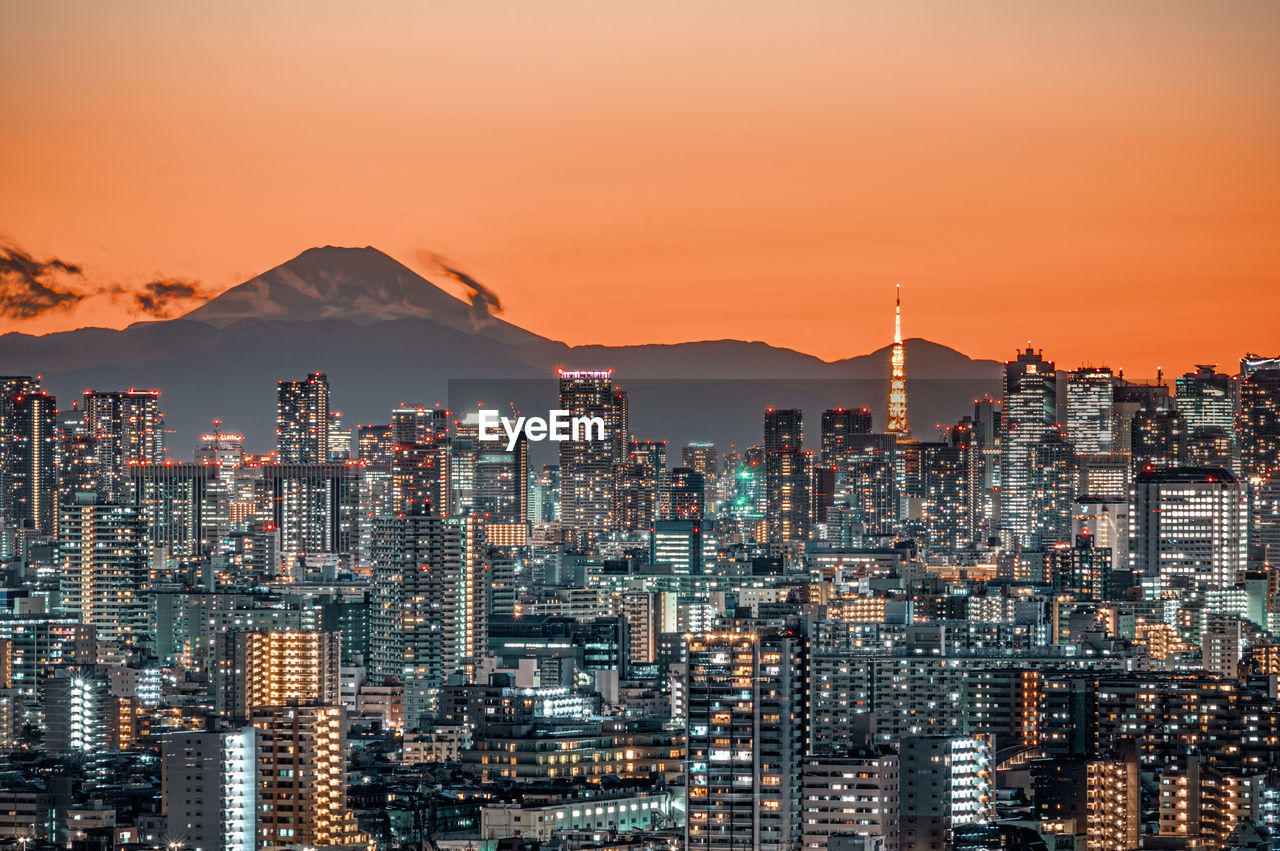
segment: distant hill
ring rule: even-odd
[[[543,411],[555,405],[554,367],[610,367],[631,396],[633,430],[642,438],[668,438],[675,444],[697,439],[744,445],[760,439],[761,411],[767,404],[804,407],[810,416],[809,436],[816,442],[820,410],[838,405],[872,407],[882,428],[889,366],[889,346],[832,363],[792,350],[754,342],[724,340],[664,345],[571,347],[521,329],[455,297],[375,248],[313,248],[174,320],[138,323],[122,330],[89,328],[37,337],[14,333],[0,337],[0,371],[9,374],[39,373],[64,409],[86,389],[161,388],[173,456],[190,457],[196,435],[215,417],[246,433],[250,448],[263,451],[273,447],[276,381],[318,371],[328,373],[335,409],[343,410],[346,425],[387,421],[391,406],[401,402],[471,406],[477,401]],[[999,391],[1001,366],[919,338],[906,341],[910,413],[917,436],[929,440],[936,422],[952,422],[970,410],[973,397]]]

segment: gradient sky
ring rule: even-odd
[[[333,3],[9,2],[0,3],[0,237],[36,255],[84,264],[86,285],[138,286],[159,276],[186,278],[219,292],[316,244],[374,245],[414,267],[424,250],[444,255],[501,294],[507,320],[568,343],[642,343],[730,337],[764,340],[831,359],[868,352],[890,339],[893,282],[903,283],[907,333],[1003,361],[1030,338],[1063,368],[1090,361],[1143,375],[1280,347],[1280,3],[1081,0],[849,0],[776,2],[424,2]],[[32,333],[135,321],[127,300],[95,297],[69,311],[3,326]]]

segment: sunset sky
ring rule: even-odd
[[[1105,363],[1138,375],[1210,361],[1230,365],[1246,350],[1280,354],[1280,3],[1083,0],[796,0],[792,2],[503,2],[249,3],[97,2],[0,4],[0,239],[42,261],[57,258],[84,268],[64,285],[94,290],[179,278],[212,293],[235,285],[313,245],[374,245],[421,271],[424,252],[442,254],[499,293],[508,321],[570,344],[671,342],[728,337],[763,340],[830,359],[868,352],[889,341],[894,282],[903,284],[907,333],[1004,361],[1029,339],[1062,367]],[[145,317],[118,291],[28,320],[2,319],[4,329],[37,333],[94,325],[121,327]]]

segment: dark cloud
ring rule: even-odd
[[[55,279],[64,276],[82,276],[80,266],[55,258],[40,262],[21,249],[8,245],[0,245],[0,317],[15,319],[32,319],[50,311],[69,310],[90,294],[66,288]]]
[[[477,326],[486,324],[502,311],[501,301],[495,292],[469,275],[443,256],[431,252],[423,251],[418,253],[425,262],[435,266],[467,288],[469,302],[472,308],[472,317]]]
[[[146,283],[140,290],[122,290],[121,294],[130,296],[134,307],[139,312],[162,318],[169,317],[173,302],[205,301],[213,297],[214,293],[207,291],[197,282],[178,279],[161,279]]]

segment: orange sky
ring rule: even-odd
[[[502,295],[507,320],[566,342],[640,343],[726,337],[763,340],[832,358],[867,352],[889,341],[893,282],[903,283],[907,332],[1002,361],[1030,337],[1063,367],[1104,362],[1138,375],[1280,347],[1280,3],[1080,0],[846,0],[778,2],[412,2],[396,3],[6,3],[0,14],[0,236],[35,255],[82,263],[93,282],[137,286],[159,275],[192,279],[221,291],[316,244],[374,245],[411,265],[421,249],[445,255]],[[133,322],[126,301],[93,298],[74,310],[4,327],[32,332]]]

